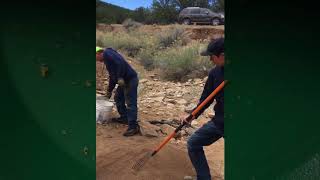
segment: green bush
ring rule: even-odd
[[[167,48],[175,45],[178,46],[183,46],[187,44],[190,40],[186,33],[184,28],[182,27],[174,26],[168,30],[163,32],[157,36],[160,49],[161,48]]]
[[[154,58],[155,54],[155,50],[151,48],[147,48],[149,49],[142,49],[137,56],[138,57],[138,61],[143,65],[146,70],[153,70],[155,67],[155,62]]]
[[[137,38],[129,35],[130,34],[124,33],[118,33],[108,32],[103,35],[101,41],[104,47],[111,47],[117,50],[122,50],[126,52],[128,56],[133,57],[137,55],[141,48],[144,48],[144,43],[142,42]]]
[[[176,48],[172,48],[166,51],[159,53],[154,57],[154,61],[156,62],[156,66],[161,70],[161,77],[167,80],[178,81],[184,81],[190,78],[193,78],[193,75],[198,75],[195,77],[201,77],[207,75],[208,71],[212,65],[211,66],[207,57],[203,57],[199,55],[200,50],[202,46],[200,43],[196,42],[184,47]]]

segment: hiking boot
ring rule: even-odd
[[[132,136],[138,134],[140,134],[140,127],[138,126],[135,128],[128,128],[127,131],[122,135],[125,136]]]
[[[112,118],[111,121],[112,122],[123,124],[128,125],[128,120],[126,118],[120,117],[118,118]]]

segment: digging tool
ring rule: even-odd
[[[227,82],[228,81],[224,81],[205,99],[186,119],[186,123],[185,121],[178,127],[168,136],[167,135],[166,139],[161,142],[156,148],[153,152],[150,152],[145,155],[135,163],[132,167],[133,170],[136,171],[140,170],[146,163],[149,159],[158,153],[176,134],[177,133],[189,122],[195,117],[198,113],[208,102],[212,100],[217,93],[224,87]]]

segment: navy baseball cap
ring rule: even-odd
[[[217,56],[224,52],[224,38],[221,38],[214,40],[209,43],[207,49],[199,54],[202,56],[210,56],[215,55]]]

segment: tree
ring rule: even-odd
[[[164,24],[168,23],[172,23],[176,21],[178,14],[177,5],[175,0],[153,0],[152,7],[152,13],[154,16],[154,18],[155,22]]]
[[[213,0],[212,4],[210,9],[211,9],[216,12],[224,12],[225,7],[224,4],[224,0]]]

